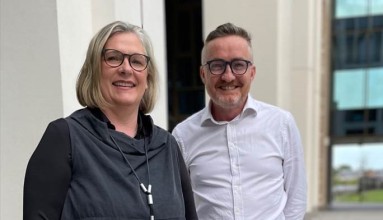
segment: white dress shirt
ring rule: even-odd
[[[299,132],[291,114],[277,107],[255,100],[249,95],[248,100],[242,113],[230,122],[219,122],[214,120],[208,106],[174,127],[173,134],[178,142],[189,170],[198,214],[200,220],[274,220],[295,219],[300,220],[304,218],[306,207],[306,180],[303,153]]]

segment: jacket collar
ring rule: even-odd
[[[146,134],[150,134],[151,133],[152,123],[150,118],[149,118],[140,111],[139,110],[138,119],[137,117],[138,126],[137,135],[136,133],[135,139],[139,139],[144,138]],[[102,122],[106,123],[107,127],[110,129],[116,130],[115,129],[115,127],[101,110],[102,109],[96,108],[88,108],[90,107],[86,108],[92,113],[92,115]]]

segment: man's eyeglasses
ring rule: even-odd
[[[132,54],[125,54],[117,50],[111,49],[104,49],[103,52],[103,57],[106,64],[112,67],[116,67],[121,66],[124,61],[126,56],[128,59],[130,65],[134,70],[138,71],[142,71],[146,69],[151,58],[145,55],[136,53]]]
[[[203,65],[208,65],[210,73],[214,75],[219,75],[223,74],[226,70],[227,65],[229,65],[233,74],[240,75],[244,74],[247,71],[249,64],[252,64],[252,62],[247,60],[239,59],[235,59],[229,62],[224,60],[218,59],[214,60],[208,61]]]

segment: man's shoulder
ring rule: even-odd
[[[254,104],[256,107],[257,113],[273,114],[278,115],[290,117],[291,113],[287,110],[283,108],[272,104],[257,100],[253,99]]]
[[[187,128],[189,130],[194,127],[199,127],[201,124],[202,119],[205,114],[206,108],[205,108],[191,115],[176,125],[173,130],[173,133],[178,131],[179,130],[183,130]]]

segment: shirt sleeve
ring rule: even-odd
[[[285,190],[287,194],[287,203],[285,207],[284,212],[286,220],[303,220],[306,210],[307,190],[304,157],[299,131],[293,118],[290,114],[286,124],[285,137],[285,159],[283,163],[284,177],[285,179],[284,184]]]
[[[182,188],[184,198],[185,208],[185,214],[186,220],[196,220],[198,219],[196,211],[194,197],[190,181],[190,177],[183,158],[181,153],[179,147],[177,147],[179,162],[180,171]]]
[[[45,219],[56,220],[60,219],[61,214],[71,178],[71,169],[70,156],[71,152],[69,130],[67,123],[64,119],[59,119],[49,124],[40,142],[31,157],[28,163],[25,176],[24,185],[23,215],[25,220],[40,220]]]

